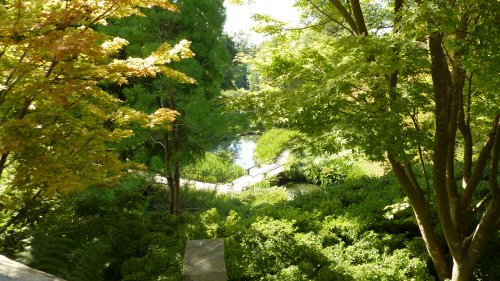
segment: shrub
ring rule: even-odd
[[[304,180],[310,183],[326,186],[336,185],[341,183],[348,179],[355,179],[365,176],[361,166],[357,164],[357,156],[352,155],[336,156],[336,155],[321,157],[317,157],[310,155],[302,154],[304,155],[293,155],[288,162],[285,173],[286,177],[291,180]],[[363,161],[362,165],[367,165]]]
[[[166,209],[157,207],[164,199],[165,192],[143,177],[131,176],[114,188],[92,188],[78,195],[68,198],[40,225],[32,241],[33,264],[40,268],[59,273],[61,277],[78,276],[84,280],[179,280],[186,241],[190,239],[224,238],[226,267],[231,280],[432,280],[426,267],[427,261],[426,251],[421,239],[410,237],[404,233],[388,233],[385,227],[400,223],[396,220],[384,220],[385,206],[401,200],[403,196],[392,177],[349,179],[339,185],[322,188],[290,198],[284,188],[275,187],[250,189],[236,195],[220,195],[216,193],[189,189],[183,190],[182,204],[192,206],[176,217],[169,215]],[[78,275],[80,268],[92,267],[93,276]],[[485,266],[479,274],[485,275],[492,266],[485,261]],[[385,222],[383,227],[378,227],[381,221]]]
[[[227,153],[206,153],[205,157],[197,161],[190,165],[183,167],[182,172],[182,176],[186,178],[203,182],[216,183],[227,183],[245,174],[245,170],[241,167],[233,163]]]

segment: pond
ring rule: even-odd
[[[256,146],[256,143],[259,136],[254,135],[250,136],[244,136],[242,137],[231,145],[236,152],[236,157],[234,163],[246,169],[250,168],[256,164],[253,157]]]
[[[294,197],[292,196],[299,193],[305,193],[316,190],[316,189],[320,188],[320,186],[315,184],[300,182],[290,182],[284,185],[284,186],[290,197]]]
[[[246,169],[252,167],[256,164],[254,160],[254,153],[259,135],[251,135],[247,136],[244,136],[239,139],[231,144],[231,150],[235,152],[235,156],[234,163]],[[290,182],[284,185],[291,198],[295,194],[300,193],[304,193],[312,191],[317,189],[320,187],[317,185],[308,183],[300,182]]]

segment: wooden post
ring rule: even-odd
[[[187,240],[184,258],[183,271],[183,281],[227,281],[227,276],[224,258],[224,239],[214,239],[212,240]]]

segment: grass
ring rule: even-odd
[[[182,173],[183,177],[193,180],[212,183],[227,183],[239,177],[243,176],[245,172],[243,168],[233,163],[231,159],[223,154],[207,153],[204,158],[200,159],[194,163],[183,168]]]
[[[259,139],[257,143],[254,156],[257,162],[260,162],[277,156],[286,148],[292,138],[298,134],[299,132],[285,129],[272,129],[264,133]]]

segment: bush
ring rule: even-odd
[[[331,187],[325,187],[290,198],[283,187],[253,188],[235,195],[221,195],[211,192],[188,189],[182,190],[182,206],[190,205],[182,214],[175,216],[168,215],[166,208],[159,207],[165,200],[165,192],[143,177],[131,176],[114,188],[92,188],[78,195],[66,199],[38,228],[31,244],[32,264],[70,280],[180,280],[184,248],[187,240],[225,238],[225,259],[229,280],[429,280],[424,244],[405,233],[386,233],[385,228],[400,221],[384,219],[385,205],[400,201],[403,195],[391,177],[347,180],[342,184]],[[92,267],[93,276],[78,275],[86,267]],[[378,226],[384,220],[384,228]]]
[[[290,180],[303,180],[310,183],[325,186],[330,186],[339,184],[343,182],[347,179],[355,179],[360,178],[366,175],[363,170],[362,166],[358,165],[358,156],[350,154],[341,156],[334,155],[330,156],[320,157],[304,154],[300,155],[293,155],[290,158],[286,167],[285,176]],[[365,161],[360,163],[366,165]]]
[[[222,153],[206,153],[205,157],[188,166],[183,167],[182,172],[182,176],[188,179],[204,182],[213,183],[227,183],[245,174],[245,170],[241,167],[233,163],[228,154]]]

